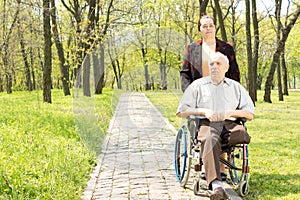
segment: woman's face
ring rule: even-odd
[[[215,33],[216,31],[214,23],[212,19],[210,18],[204,18],[200,20],[201,25],[200,28],[200,33],[203,39],[206,39],[215,38]]]

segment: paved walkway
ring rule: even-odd
[[[142,93],[127,93],[122,95],[112,120],[106,137],[102,145],[102,152],[98,159],[98,164],[91,175],[91,180],[89,181],[81,199],[84,200],[109,200],[138,199],[145,200],[149,199],[153,200],[186,199],[209,199],[205,192],[198,195],[193,194],[192,178],[191,177],[186,189],[180,187],[176,180],[173,165],[173,158],[176,129],[169,123]],[[227,188],[227,192],[235,199],[239,199],[233,191]]]

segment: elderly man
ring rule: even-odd
[[[229,67],[229,62],[227,57],[223,53],[217,52],[212,54],[209,63],[209,67],[210,75],[196,80],[188,87],[184,93],[180,103],[178,107],[177,114],[178,117],[187,117],[191,115],[198,116],[202,116],[203,119],[200,120],[200,128],[198,134],[198,140],[201,141],[201,156],[203,160],[206,178],[209,188],[213,190],[213,192],[210,198],[213,199],[229,199],[224,189],[220,173],[219,156],[221,153],[221,143],[228,143],[228,135],[223,133],[236,129],[240,129],[241,137],[245,137],[241,134],[246,132],[243,126],[241,126],[235,122],[236,118],[245,118],[248,120],[252,120],[254,115],[254,106],[252,100],[243,86],[239,83],[231,79],[224,77]]]

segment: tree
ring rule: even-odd
[[[57,52],[59,58],[60,64],[61,78],[63,86],[64,95],[70,95],[69,82],[69,66],[66,65],[66,63],[64,53],[64,49],[61,41],[60,40],[57,21],[56,16],[56,9],[55,0],[51,0],[51,7],[52,11],[51,14],[52,24],[53,38],[56,46]]]
[[[288,90],[288,71],[285,58],[285,48],[284,46],[284,50],[282,54],[281,61],[282,66],[283,80],[283,95],[289,95]],[[285,22],[285,26],[287,25],[288,19],[287,19],[289,15],[289,11],[288,13],[290,6],[290,1],[288,1],[287,12]]]
[[[250,24],[251,26],[250,15],[251,14],[250,7],[250,2],[249,0],[245,0],[246,8],[246,30],[247,50],[247,54],[248,72],[248,87],[249,91],[253,91],[251,89],[253,88],[251,84],[250,86],[251,83],[255,82],[255,79],[253,82],[253,74],[252,57],[252,44],[251,31]],[[253,102],[255,102],[255,98],[252,93],[249,92],[249,94]]]
[[[281,31],[282,25],[280,20],[281,16],[281,14],[282,0],[276,0],[276,9],[275,13],[277,25],[277,35],[276,33],[277,43],[280,40],[281,36]],[[282,83],[281,78],[281,68],[280,59],[277,64],[276,70],[277,72],[277,77],[278,85],[277,83],[278,89],[278,93],[279,101],[283,101]],[[285,46],[285,42],[283,45],[282,51],[280,56],[281,58],[284,52]]]
[[[112,36],[111,40],[108,40],[106,44],[107,44],[107,51],[106,51],[110,60],[114,76],[114,80],[116,80],[118,89],[122,89],[123,88],[122,83],[122,77],[124,72],[126,59],[126,51],[128,47],[126,45],[125,47],[121,45],[120,47],[118,44],[119,41],[118,41],[117,37],[123,38],[127,36],[121,35],[123,36],[117,36],[114,32],[110,34],[112,35]]]
[[[201,14],[196,11],[202,12],[201,9],[204,9],[203,14],[205,13],[206,7],[208,3],[208,1],[202,3],[202,8],[197,4],[197,0],[185,1],[178,0],[180,1],[175,1],[175,3],[172,8],[167,13],[172,21],[174,25],[174,29],[178,30],[178,31],[183,33],[185,37],[184,40],[184,44],[187,44],[194,41],[195,39],[199,37],[199,33],[197,29],[197,23]],[[199,4],[200,2],[202,0],[199,0]],[[180,9],[177,8],[179,7]]]
[[[219,24],[219,28],[221,31],[221,36],[222,40],[227,41],[228,41],[227,38],[226,30],[225,28],[223,15],[222,10],[219,3],[219,0],[214,0],[215,4],[216,12],[216,16],[217,14]],[[229,8],[227,9],[230,9],[230,5]]]
[[[95,83],[96,87],[95,90],[95,94],[102,94],[102,91],[105,84],[104,81],[105,68],[104,67],[104,52],[103,43],[106,36],[109,28],[111,24],[111,15],[113,14],[113,10],[114,0],[110,0],[108,1],[107,12],[105,13],[101,12],[104,15],[102,16],[103,21],[100,21],[100,12],[104,10],[104,4],[103,7],[100,7],[101,4],[97,3],[97,10],[96,19],[96,27],[99,33],[97,36],[96,44],[99,44],[100,48],[99,47],[100,53],[100,60],[101,61],[95,60],[99,58],[96,56],[94,56],[95,62],[94,62],[94,72],[98,72],[96,73],[95,74]],[[95,65],[97,63],[99,63],[99,67]],[[96,69],[98,67],[101,69]]]
[[[44,36],[44,59],[43,78],[43,101],[47,103],[52,103],[51,94],[52,80],[51,82],[52,64],[52,54],[51,45],[52,47],[51,40],[51,33],[50,14],[51,16],[50,9],[50,0],[43,0],[43,16]]]
[[[284,49],[285,43],[288,37],[290,32],[297,20],[300,14],[300,5],[297,5],[296,10],[290,20],[288,24],[283,28],[282,29],[282,36],[280,40],[278,41],[275,52],[273,55],[273,57],[270,69],[266,80],[265,85],[264,101],[267,102],[272,103],[271,98],[271,90],[273,82],[273,78],[275,70],[280,61],[280,57]]]
[[[152,13],[148,12],[153,9],[153,5],[149,3],[148,5],[147,2],[139,2],[141,3],[137,5],[137,12],[135,18],[137,18],[137,22],[139,25],[140,30],[135,32],[135,36],[138,40],[135,45],[138,46],[143,64],[144,70],[145,86],[145,90],[149,90],[151,89],[150,80],[148,61],[147,57],[148,51],[148,38],[151,34],[147,28],[145,28],[147,24],[151,19],[152,15]],[[148,7],[145,6],[147,5]]]
[[[249,76],[249,80],[253,81],[249,84],[249,85],[253,86],[249,88],[250,97],[251,97],[254,103],[257,99],[257,82],[259,81],[257,77],[257,67],[258,63],[259,47],[260,43],[259,34],[259,29],[258,22],[257,11],[256,0],[252,0],[252,14],[254,38],[254,45],[253,52],[252,57],[253,55],[252,61],[253,69],[251,78],[251,80]]]
[[[251,25],[250,14],[251,16],[250,2],[249,0],[245,0],[246,6],[246,29],[247,49],[247,53],[248,73],[248,86],[249,94],[254,104],[256,100],[256,70],[258,55],[258,44],[259,46],[258,39],[258,23],[256,13],[256,1],[252,0],[252,14],[255,38],[254,43],[255,41],[254,51],[252,54],[252,44],[251,29]]]
[[[26,50],[26,43],[24,35],[25,34],[24,27],[22,27],[22,23],[20,20],[20,18],[17,19],[18,29],[18,33],[19,42],[21,50],[22,58],[24,63],[25,75],[25,83],[28,91],[32,91],[34,89],[33,84],[32,78],[32,74],[31,70],[32,66],[30,65],[29,55]]]
[[[286,63],[285,56],[285,47],[281,57],[282,73],[283,73],[282,77],[283,75],[283,95],[289,95],[288,90],[288,76]]]
[[[114,0],[111,0],[104,3],[100,3],[96,0],[87,1],[85,5],[81,5],[80,0],[73,0],[73,2],[69,1],[70,5],[66,4],[65,0],[61,0],[61,1],[65,8],[69,11],[76,22],[76,62],[77,60],[76,67],[74,73],[75,79],[76,77],[77,71],[82,65],[84,57],[91,53],[94,48],[99,44],[100,57],[100,61],[96,61],[92,62],[93,64],[95,75],[95,94],[101,94],[104,86],[104,52],[103,43],[105,39],[108,29],[111,24],[110,21],[110,17],[113,11]],[[87,8],[88,8],[87,17],[84,15]],[[93,59],[98,59],[98,57],[94,55]],[[89,64],[85,67],[91,67]],[[98,67],[94,65],[98,63]]]
[[[11,40],[13,32],[13,30],[15,27],[17,23],[20,10],[19,8],[21,0],[18,0],[17,4],[17,8],[14,14],[13,21],[9,23],[6,23],[6,13],[7,15],[6,6],[6,0],[5,0],[3,5],[4,9],[3,15],[3,43],[0,48],[0,51],[2,55],[3,64],[4,66],[4,70],[6,81],[6,90],[8,94],[12,93],[12,75],[13,69],[9,70],[10,66],[9,59],[9,47]],[[10,24],[10,27],[8,28],[7,29],[7,24]],[[2,81],[2,79],[1,78],[0,81],[0,85]]]
[[[77,70],[80,69],[81,66],[84,58],[84,44],[83,40],[82,35],[84,35],[85,30],[83,27],[83,13],[84,9],[86,6],[85,5],[81,6],[79,0],[73,0],[73,2],[69,1],[70,5],[69,7],[65,2],[65,0],[61,0],[61,1],[63,5],[71,14],[76,23],[75,26],[76,35],[75,42],[75,48],[76,54],[74,62],[75,68],[74,66],[73,76],[75,77],[71,77],[75,80],[77,75]]]
[[[236,37],[238,33],[238,32],[241,28],[242,27],[241,25],[237,26],[238,24],[239,15],[238,17],[237,14],[237,8],[239,4],[239,1],[232,1],[232,3],[230,7],[230,10],[228,11],[231,11],[231,23],[230,21],[231,29],[231,36],[232,44],[234,48],[235,49],[236,49],[237,37]]]

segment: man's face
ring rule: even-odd
[[[228,65],[226,62],[225,58],[221,56],[216,55],[212,57],[209,66],[210,74],[212,79],[215,79],[220,80],[224,79],[225,75],[225,74],[227,71],[229,66]]]
[[[216,31],[214,23],[212,19],[210,18],[202,18],[200,21],[201,26],[200,27],[200,33],[202,37],[202,38],[206,39],[207,38],[215,38],[215,33]]]

